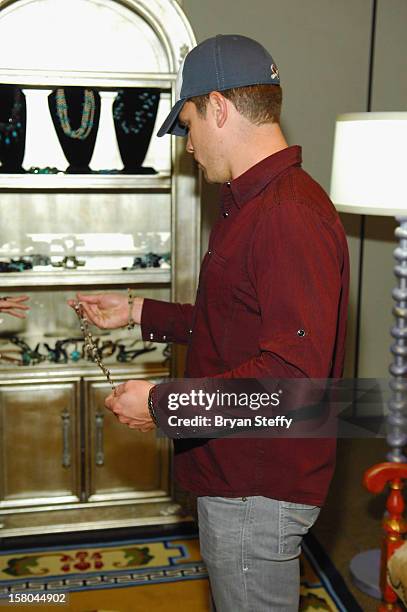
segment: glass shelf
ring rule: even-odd
[[[33,174],[29,173],[23,174],[0,174],[0,192],[2,189],[13,190],[39,190],[43,191],[48,190],[70,190],[93,191],[113,189],[116,190],[156,190],[158,191],[171,189],[171,175],[165,172],[161,172],[157,174],[145,175],[97,174]]]
[[[45,271],[32,271],[12,273],[2,273],[0,276],[0,281],[2,288],[21,287],[25,289],[36,287],[78,286],[101,285],[131,285],[152,284],[169,285],[171,282],[171,269],[166,269],[150,268],[152,269],[134,270],[125,271],[121,270],[102,270],[98,271],[94,270],[90,271],[75,269],[77,270]]]
[[[13,84],[17,83],[21,86],[37,88],[73,86],[98,88],[105,90],[129,87],[155,87],[170,93],[172,84],[176,79],[176,73],[156,73],[152,72],[142,73],[94,71],[42,70],[32,69],[28,70],[0,68],[0,82],[7,84]]]
[[[50,380],[55,381],[63,380],[67,378],[78,377],[97,377],[102,383],[106,382],[106,378],[95,364],[83,362],[80,364],[73,364],[72,362],[65,364],[52,364],[48,363],[32,366],[0,365],[0,383],[4,380],[21,382],[33,380],[37,383]],[[132,363],[120,364],[113,364],[108,366],[111,372],[114,382],[119,382],[123,379],[142,377],[153,377],[157,382],[161,379],[163,380],[170,375],[170,370],[163,365],[164,357],[160,360],[156,358],[156,360],[146,360]]]

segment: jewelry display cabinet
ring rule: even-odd
[[[29,295],[30,310],[26,320],[0,314],[0,538],[20,535],[177,522],[185,519],[173,493],[170,441],[155,432],[141,434],[120,424],[103,406],[111,387],[98,366],[87,358],[76,312],[66,304],[78,292],[128,291],[151,298],[189,302],[194,299],[199,267],[200,210],[198,174],[180,139],[155,137],[158,128],[168,113],[175,98],[175,78],[182,59],[195,42],[189,23],[175,0],[0,0],[0,295]],[[99,352],[115,383],[140,377],[155,381],[181,373],[182,353],[165,344],[165,337],[142,342],[138,328],[107,332],[91,327]],[[76,24],[74,35],[62,15]]]

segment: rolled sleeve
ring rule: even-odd
[[[143,340],[148,340],[156,342],[173,342],[182,344],[186,344],[190,341],[194,310],[194,306],[187,304],[172,303],[156,300],[144,298],[141,319],[141,330]]]

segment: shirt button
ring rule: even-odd
[[[230,188],[231,186],[231,182],[229,181],[225,184],[228,185],[226,186]]]
[[[192,329],[189,329],[189,334],[192,334]]]
[[[247,501],[247,497],[242,497],[242,501],[245,502]]]
[[[300,337],[304,337],[305,335],[305,331],[304,329],[300,329],[297,331],[297,335]]]
[[[164,341],[167,339],[166,335],[163,335],[162,338],[163,342]]]
[[[154,338],[154,334],[152,333],[151,332],[149,336],[150,340],[153,340]]]
[[[211,255],[211,250],[209,250],[208,253],[208,255]]]
[[[225,211],[224,213],[223,211],[223,217],[226,218],[229,216],[229,212]]]

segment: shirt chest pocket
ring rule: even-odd
[[[205,271],[202,286],[202,290],[204,298],[207,303],[218,303],[227,297],[228,291],[227,260],[216,252],[212,250],[205,255],[204,266]]]

